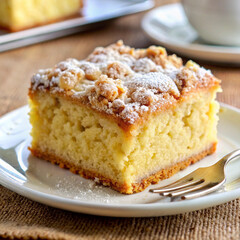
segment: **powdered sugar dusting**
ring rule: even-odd
[[[153,93],[167,93],[172,94],[177,97],[179,97],[180,93],[176,85],[172,79],[165,74],[161,72],[149,72],[151,73],[141,74],[136,74],[128,81],[126,81],[126,85],[130,88],[136,90],[139,88],[143,88],[147,89],[152,90]]]
[[[79,61],[75,59],[70,59],[61,62],[53,68],[41,70],[32,77],[31,91],[42,90],[50,90],[51,93],[56,94],[62,92],[87,104],[94,109],[119,117],[126,123],[133,124],[143,115],[147,112],[155,111],[158,108],[167,104],[173,104],[185,93],[196,87],[204,87],[208,86],[210,82],[216,82],[210,71],[201,68],[196,64],[190,62],[183,66],[180,59],[174,55],[168,56],[163,48],[152,46],[147,49],[133,49],[125,45],[120,41],[115,44],[109,46],[105,48],[100,47],[95,49],[85,60]]]

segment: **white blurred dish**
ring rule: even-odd
[[[240,65],[240,47],[233,47],[216,45],[212,45],[208,44],[201,39],[199,37],[196,31],[191,27],[185,14],[182,5],[178,3],[161,6],[148,12],[144,17],[142,21],[142,27],[144,31],[151,40],[157,44],[165,47],[174,52],[190,58],[211,62],[224,64],[231,65]]]

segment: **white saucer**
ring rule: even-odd
[[[162,6],[148,12],[144,17],[142,21],[142,27],[144,31],[156,44],[161,45],[176,53],[180,54],[189,58],[224,64],[231,64],[240,65],[240,47],[234,47],[215,45],[211,45],[206,43],[200,39],[197,33],[190,25],[186,17],[183,9],[180,3],[176,3]]]
[[[23,107],[3,116],[0,120],[0,184],[19,194],[36,201],[42,203],[55,207],[72,211],[96,215],[126,217],[141,217],[158,216],[176,214],[197,210],[221,204],[240,197],[240,178],[239,180],[240,159],[233,162],[227,167],[227,182],[224,189],[204,197],[192,200],[178,201],[172,201],[168,198],[162,200],[158,194],[151,193],[148,191],[150,187],[141,193],[130,195],[123,195],[115,191],[105,187],[96,185],[93,181],[84,179],[81,177],[50,163],[31,156],[27,148],[31,140],[29,134],[30,126],[28,122],[28,107]],[[218,129],[219,135],[219,145],[216,153],[210,156],[180,172],[171,178],[153,186],[156,187],[164,185],[181,177],[201,166],[208,166],[214,163],[227,153],[240,147],[240,110],[231,107],[226,105],[222,105]]]

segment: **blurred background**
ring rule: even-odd
[[[57,21],[53,21],[51,24],[24,29],[23,31],[11,32],[5,30],[1,30],[0,41],[0,73],[0,85],[1,89],[5,89],[0,96],[0,102],[1,106],[0,115],[27,103],[27,94],[30,78],[38,69],[51,67],[61,60],[68,58],[75,58],[80,59],[85,58],[96,46],[105,46],[114,42],[120,39],[126,44],[136,48],[144,48],[154,44],[166,46],[169,53],[175,52],[183,57],[187,55],[187,59],[191,58],[196,61],[201,65],[212,70],[213,74],[222,79],[222,83],[225,94],[220,94],[219,99],[224,102],[240,107],[240,100],[238,100],[238,89],[240,89],[240,74],[238,66],[240,62],[240,52],[239,47],[225,46],[215,45],[204,42],[196,36],[196,32],[186,21],[187,18],[182,16],[184,13],[179,1],[175,0],[157,0],[153,1],[135,0],[84,0],[83,4],[84,8],[80,10],[79,14]],[[214,56],[216,60],[221,59],[221,56],[227,56],[227,61],[223,59],[221,63],[208,60],[208,57]],[[11,50],[7,50],[22,44],[23,45],[29,44],[31,45]],[[46,36],[54,39],[44,42],[39,42],[46,40]],[[179,14],[179,7],[181,7],[181,11]],[[27,6],[30,10],[32,6]],[[67,36],[60,37],[62,34]],[[235,88],[230,87],[234,84]],[[191,28],[190,34],[188,29]],[[234,59],[234,63],[230,62]]]

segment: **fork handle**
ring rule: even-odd
[[[224,165],[226,165],[233,160],[235,160],[235,158],[240,156],[240,149],[238,149],[230,153],[223,157],[222,161],[224,162]]]

